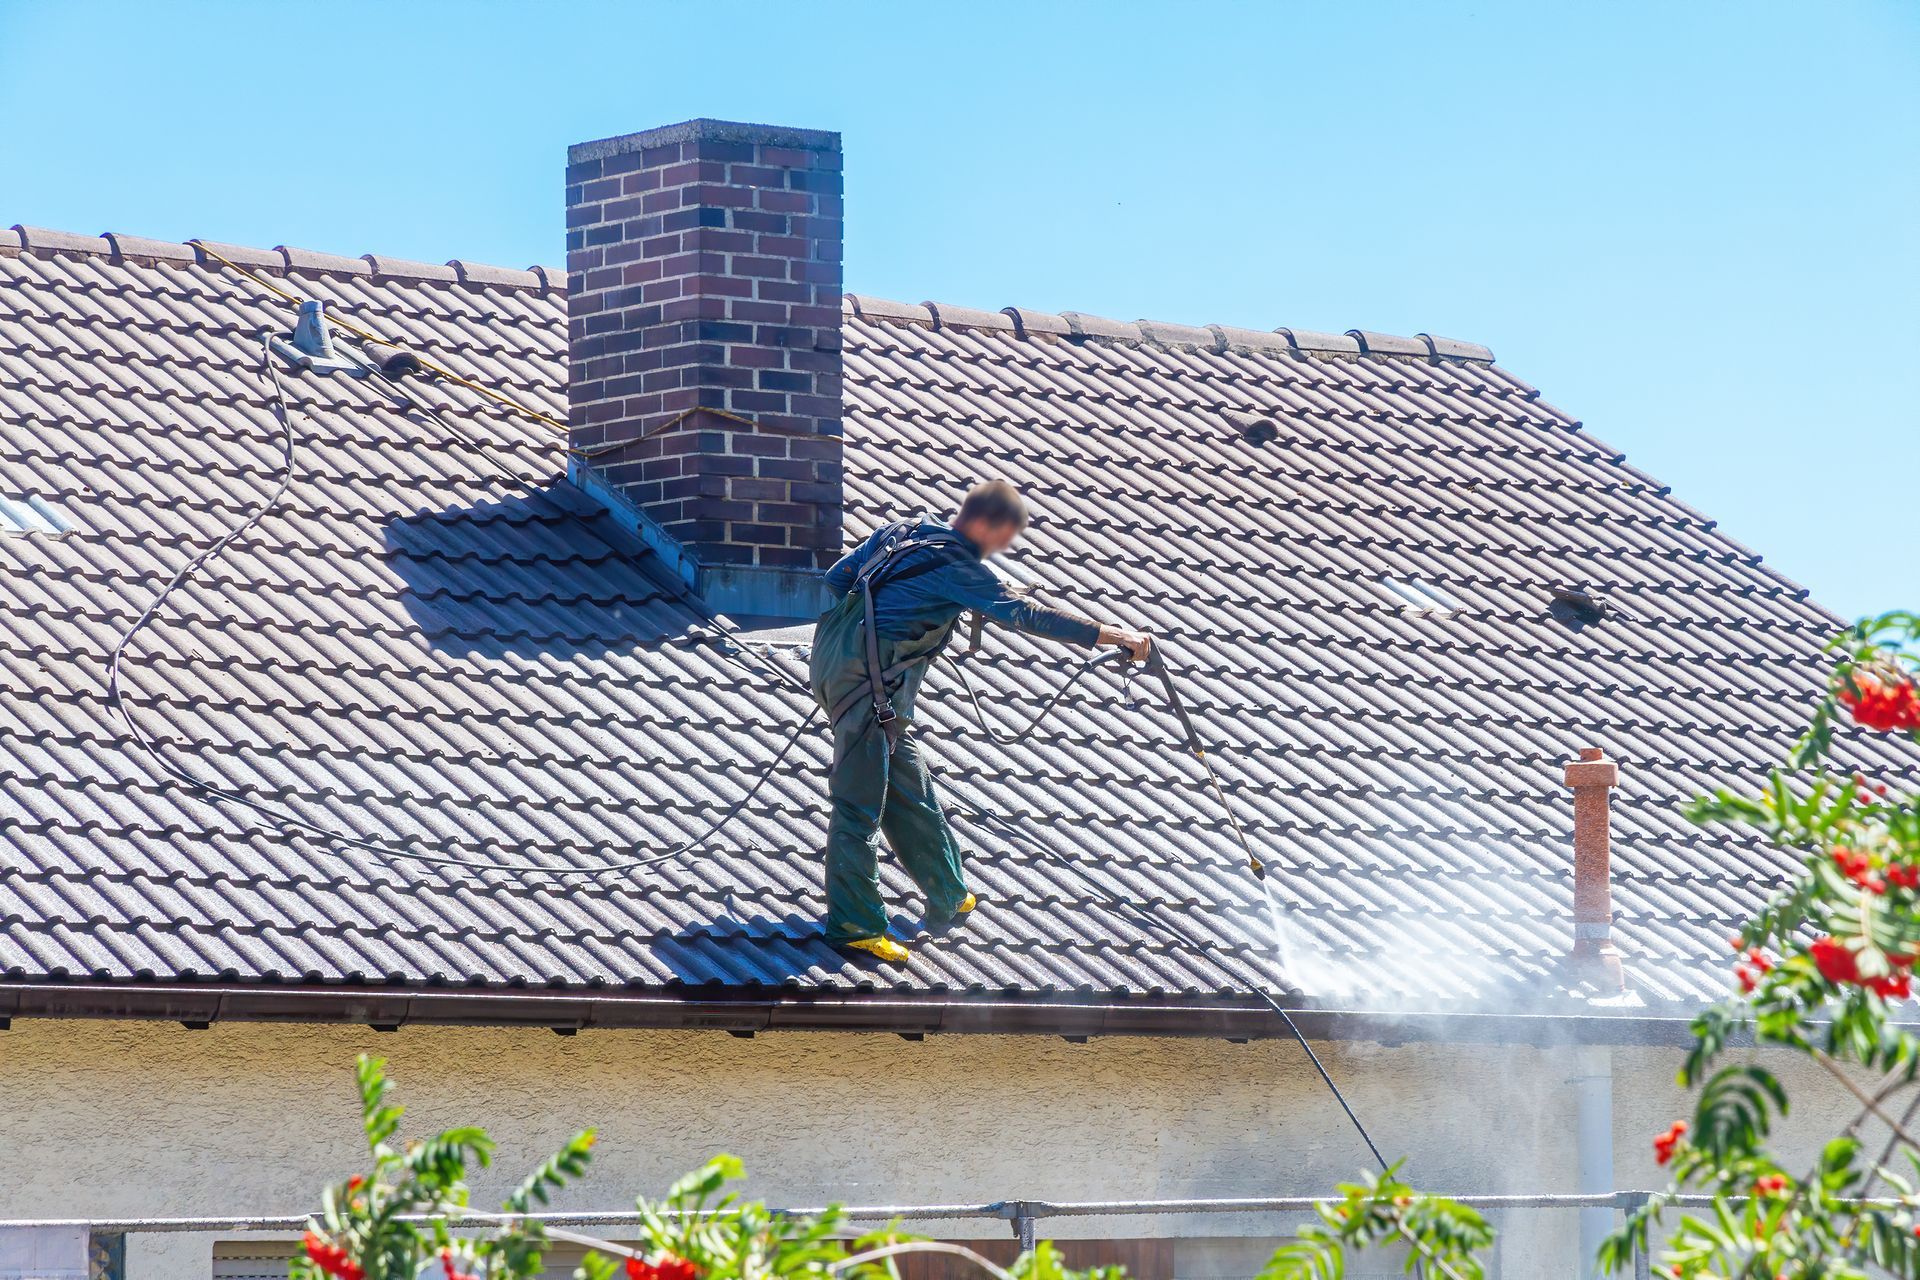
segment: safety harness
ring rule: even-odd
[[[909,537],[920,521],[903,519],[888,527],[884,537],[857,577],[853,588],[861,592],[863,608],[863,643],[870,698],[878,725],[886,735],[890,752],[898,743],[902,729],[887,688],[889,682],[934,656],[933,651],[884,668],[881,664],[878,633],[875,618],[875,592],[884,584],[904,582],[960,560],[969,553],[946,536]],[[905,567],[898,567],[903,557],[925,548],[938,549],[919,562]],[[856,692],[830,711],[835,724],[859,697]]]

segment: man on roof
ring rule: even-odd
[[[951,523],[928,517],[885,524],[828,570],[825,583],[838,601],[820,617],[810,658],[812,692],[833,723],[835,750],[829,786],[831,812],[824,854],[828,939],[898,965],[910,957],[906,948],[887,934],[889,915],[879,891],[877,837],[884,835],[926,898],[926,923],[935,929],[974,909],[975,897],[966,887],[960,848],[944,814],[910,725],[924,669],[948,642],[960,614],[969,610],[1015,630],[1075,645],[1117,645],[1144,659],[1152,642],[1147,635],[1028,602],[1013,594],[984,560],[1010,546],[1029,522],[1025,502],[1011,484],[995,480],[972,488]]]

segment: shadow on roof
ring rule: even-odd
[[[654,647],[686,636],[700,620],[676,602],[670,574],[650,550],[632,545],[589,498],[560,476],[542,485],[475,505],[393,516],[383,530],[387,565],[404,586],[399,598],[429,646],[458,658],[496,658],[509,655],[590,656]]]
[[[777,916],[755,911],[744,915],[724,913],[653,941],[652,949],[657,959],[672,972],[676,981],[691,986],[759,986],[773,988],[798,985],[811,973],[868,970],[884,983],[891,971],[877,961],[844,953],[826,942],[821,918],[815,914],[790,911]],[[911,931],[912,921],[902,916],[894,921],[895,932]]]

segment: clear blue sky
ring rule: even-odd
[[[1488,343],[1508,366],[1842,613],[1920,604],[1920,429],[1910,371],[1920,354],[1920,5],[1903,2],[1811,4],[1066,4],[566,4],[310,3],[101,5],[72,0],[0,0],[0,223],[522,265],[561,261],[561,170],[566,144],[702,115],[842,130],[849,169],[848,286],[875,295],[1206,323],[1439,333]]]

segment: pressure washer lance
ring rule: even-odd
[[[1156,677],[1162,685],[1167,703],[1174,713],[1186,740],[1186,746],[1201,763],[1212,791],[1248,861],[1249,869],[1257,879],[1265,881],[1265,865],[1254,852],[1216,775],[1181,697],[1164,654],[1164,647],[1156,642],[1151,645],[1143,665],[1147,673]],[[1382,1170],[1390,1167],[1378,1147],[1288,1010],[1268,991],[1256,984],[1254,992],[1280,1019],[1303,1050]],[[1201,950],[1196,941],[1176,924],[1163,918],[1160,923],[1196,950]]]
[[[1175,714],[1185,738],[1187,747],[1202,765],[1207,781],[1248,861],[1249,869],[1257,879],[1265,880],[1266,866],[1254,852],[1220,783],[1176,687],[1161,644],[1150,644],[1144,666],[1147,673],[1158,678],[1163,687],[1167,703]]]

